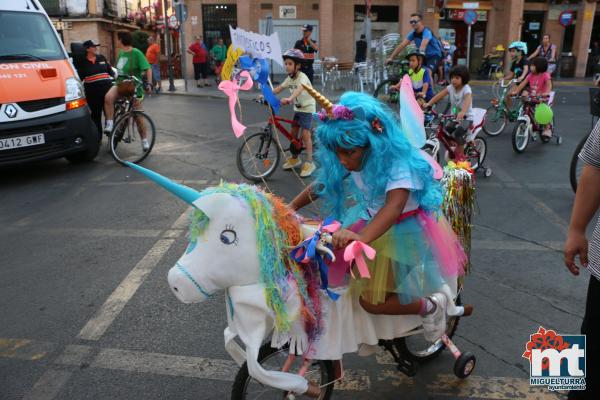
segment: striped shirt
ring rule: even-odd
[[[102,83],[111,83],[113,79],[111,75],[112,73],[112,68],[104,56],[98,54],[94,63],[93,63],[85,57],[81,60],[79,62],[77,66],[78,74],[86,86],[91,84]]]
[[[595,126],[578,157],[585,163],[596,168],[600,169],[600,120]],[[592,238],[589,243],[588,254],[588,261],[589,259],[588,269],[593,276],[600,280],[600,217],[594,229]]]

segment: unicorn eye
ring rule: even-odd
[[[227,226],[226,229],[221,232],[220,237],[221,242],[227,245],[231,245],[232,244],[237,245],[238,241],[237,235],[235,231],[232,226]]]

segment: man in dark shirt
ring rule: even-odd
[[[297,41],[296,42],[294,48],[298,49],[303,52],[305,61],[303,64],[301,71],[306,74],[312,84],[314,74],[313,65],[315,57],[315,53],[319,50],[317,43],[310,38],[313,30],[313,26],[309,24],[304,24],[302,28],[303,34],[303,38]]]
[[[103,55],[97,54],[97,49],[100,45],[91,40],[87,40],[82,44],[86,52],[84,57],[78,57],[75,64],[79,76],[82,80],[84,84],[86,99],[92,115],[92,119],[97,127],[99,140],[101,140],[102,127],[101,120],[105,95],[112,86],[114,73],[111,66]]]
[[[367,47],[366,37],[363,33],[360,37],[360,40],[356,41],[356,47],[355,62],[357,63],[366,62]]]

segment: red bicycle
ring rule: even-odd
[[[425,128],[427,137],[423,150],[428,153],[439,162],[441,161],[440,146],[442,143],[446,149],[445,156],[446,160],[458,161],[455,152],[457,145],[456,139],[446,131],[446,126],[452,122],[456,122],[456,117],[453,115],[447,115],[439,114],[431,109],[426,113],[432,116],[426,124]],[[471,125],[465,138],[464,153],[464,159],[469,161],[473,170],[477,170],[482,169],[485,177],[491,176],[492,172],[491,168],[485,166],[484,161],[487,154],[487,145],[485,139],[477,136],[485,122],[485,110],[474,108],[475,119]]]
[[[268,178],[274,173],[280,161],[281,155],[279,138],[276,135],[275,129],[288,139],[290,143],[288,148],[283,151],[288,151],[294,156],[299,155],[304,149],[304,147],[301,136],[295,137],[292,133],[292,128],[299,127],[295,121],[277,116],[273,112],[271,107],[270,117],[265,127],[260,131],[244,137],[244,141],[238,149],[236,161],[238,169],[242,175],[247,179],[254,182],[259,182]],[[254,100],[259,103],[267,105],[264,100]],[[282,124],[290,124],[289,130]]]

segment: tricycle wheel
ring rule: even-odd
[[[476,363],[476,358],[471,352],[466,352],[461,354],[461,355],[456,361],[454,367],[454,373],[458,378],[463,379],[467,378],[473,371],[475,367]]]

